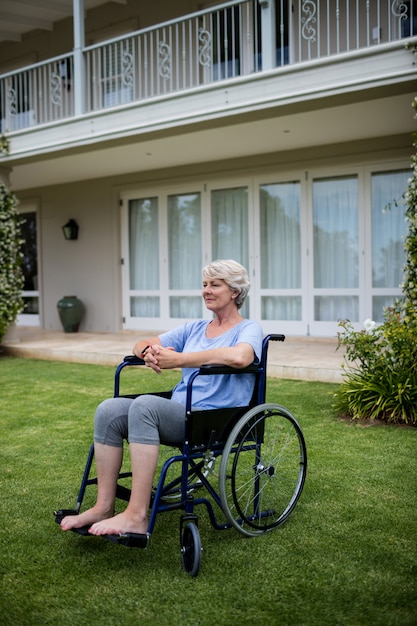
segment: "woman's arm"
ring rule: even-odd
[[[237,368],[243,368],[253,363],[255,357],[253,348],[249,343],[243,342],[231,347],[221,347],[203,351],[195,352],[177,352],[170,348],[165,348],[158,342],[150,346],[144,357],[145,363],[159,374],[163,369],[182,368],[190,368],[199,367],[203,365],[225,365]]]
[[[143,358],[144,356],[144,352],[153,345],[161,345],[161,341],[160,343],[159,337],[152,337],[152,338],[140,340],[134,345],[133,350],[133,354],[138,357]]]

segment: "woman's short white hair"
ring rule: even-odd
[[[204,267],[202,272],[203,278],[216,279],[222,279],[233,292],[237,292],[238,294],[235,300],[238,309],[241,308],[246,298],[250,288],[250,281],[247,271],[244,266],[233,260],[216,260]]]

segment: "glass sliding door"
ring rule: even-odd
[[[201,267],[211,260],[233,258],[248,268],[252,284],[250,295],[241,311],[243,316],[258,320],[266,332],[282,332],[289,335],[336,336],[339,320],[348,319],[359,330],[367,317],[382,322],[384,307],[390,306],[401,293],[404,259],[404,237],[407,232],[402,199],[411,172],[403,161],[398,169],[383,170],[384,164],[319,170],[313,172],[261,173],[257,177],[237,176],[225,182],[223,178],[207,182],[144,189],[139,192],[125,192],[123,204],[123,313],[125,328],[163,330],[175,327],[182,321],[209,316],[201,299]],[[38,305],[36,256],[30,261],[30,251],[35,249],[36,214],[28,213],[25,259],[27,263],[26,291],[27,305],[35,312]]]
[[[283,183],[265,184],[260,186],[260,247],[261,279],[261,320],[280,320],[301,321],[302,317],[301,272],[301,234],[300,211],[300,182],[284,182]]]
[[[359,219],[358,196],[358,180],[356,176],[340,177],[314,180],[312,189],[313,203],[313,256],[314,260],[313,277],[314,309],[314,322],[336,322],[341,319],[350,319],[353,323],[359,320]]]
[[[378,322],[383,322],[383,309],[392,305],[394,300],[401,295],[400,287],[403,277],[403,267],[405,262],[404,239],[407,232],[407,226],[404,216],[404,207],[401,201],[402,195],[405,191],[407,186],[407,181],[410,175],[409,171],[398,171],[394,172],[384,172],[372,174],[371,190],[372,248],[372,318]]]

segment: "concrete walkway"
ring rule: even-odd
[[[155,336],[159,331],[122,331],[115,333],[65,333],[61,331],[47,331],[31,327],[17,327],[7,334],[1,347],[3,354],[46,360],[117,365],[125,355],[131,354],[134,343],[141,337]],[[268,354],[268,375],[274,377],[339,383],[342,379],[343,350],[336,351],[337,343],[336,338],[320,338],[287,336],[284,343],[271,341]]]

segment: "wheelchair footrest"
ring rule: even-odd
[[[149,543],[150,535],[149,533],[144,534],[134,533],[122,533],[124,534],[112,535],[103,535],[103,539],[104,538],[114,543],[128,547],[146,549]]]
[[[102,535],[103,538],[116,544],[131,547],[146,549],[149,543],[150,535],[149,533],[142,534],[134,533],[124,533],[117,535]],[[63,518],[70,515],[78,515],[78,511],[75,509],[62,509],[54,512],[55,521],[60,525]],[[82,536],[93,536],[89,531],[89,526],[85,526],[71,529],[74,532]]]
[[[78,515],[78,511],[74,509],[62,509],[54,512],[56,524],[57,523],[60,525],[63,518],[67,516],[74,515]],[[89,532],[89,526],[85,526],[71,529],[73,533],[74,532],[82,536],[91,536]]]

